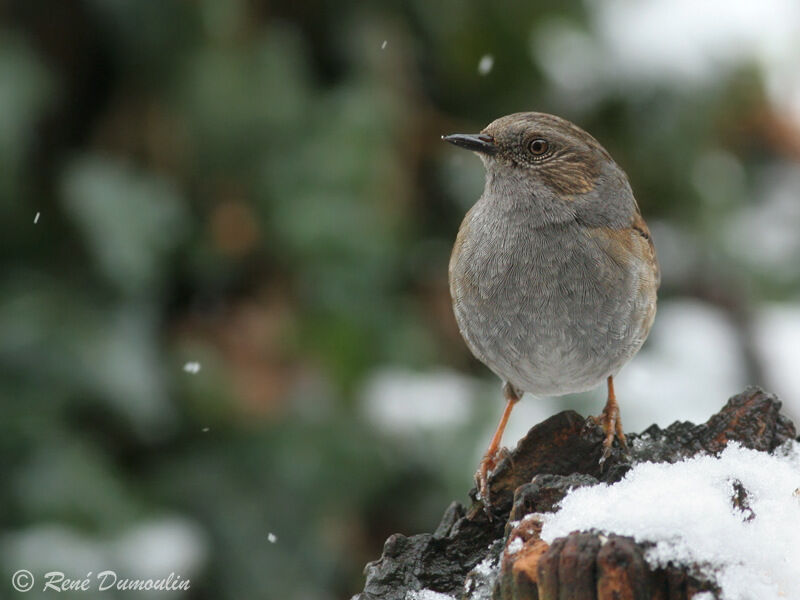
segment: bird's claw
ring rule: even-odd
[[[590,418],[593,424],[601,428],[604,432],[603,451],[599,461],[601,467],[610,456],[612,452],[613,444],[615,437],[618,441],[623,451],[627,454],[629,451],[619,415],[619,411],[616,405],[610,406],[607,405],[599,416]]]
[[[507,447],[500,447],[497,452],[495,459],[495,469],[501,462],[506,460],[510,462],[513,468],[513,458],[511,453]]]
[[[508,449],[504,447],[500,447],[493,454],[484,456],[475,475],[475,480],[478,492],[478,498],[483,504],[486,512],[491,519],[491,494],[490,490],[489,479],[499,464],[505,459],[512,461],[511,454]]]
[[[605,440],[603,446],[604,446],[603,451],[599,460],[599,463],[601,467],[601,472],[605,462],[610,456],[612,452],[612,444],[608,444]]]
[[[478,493],[478,499],[484,504],[484,508],[488,511],[490,504],[490,489],[488,479],[497,464],[493,456],[485,456],[481,461],[478,469],[475,475],[475,481]]]

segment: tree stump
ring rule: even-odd
[[[733,398],[704,424],[677,422],[665,429],[653,425],[640,434],[629,434],[630,456],[615,449],[601,470],[600,461],[603,437],[599,430],[573,411],[562,412],[533,427],[489,477],[490,505],[486,511],[473,489],[470,493],[472,504],[468,509],[455,501],[447,510],[435,532],[407,537],[396,533],[385,542],[382,558],[365,566],[366,586],[353,600],[405,600],[412,591],[429,590],[463,599],[524,600],[682,600],[707,591],[706,598],[719,598],[715,583],[692,576],[693,568],[674,567],[652,570],[644,559],[645,547],[628,537],[576,531],[549,544],[540,538],[541,524],[529,514],[553,512],[571,488],[618,482],[636,464],[644,461],[673,463],[702,453],[719,454],[731,440],[754,450],[770,452],[797,435],[793,423],[780,413],[780,401],[757,388],[749,388]],[[746,494],[736,491],[731,501],[742,510],[747,510]]]

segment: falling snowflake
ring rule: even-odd
[[[183,368],[184,371],[191,374],[196,374],[200,371],[201,367],[200,362],[187,362]]]
[[[278,538],[277,537],[274,533],[270,532],[268,534],[268,541],[273,544],[277,542]]]
[[[40,216],[40,212],[37,212],[33,221],[34,224],[37,224]]]
[[[388,43],[388,41],[386,40],[384,40],[381,45],[381,48],[382,50],[386,48]]]
[[[485,54],[480,60],[478,66],[478,75],[485,76],[490,73],[493,67],[494,63],[494,57],[490,54]]]

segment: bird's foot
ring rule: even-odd
[[[504,447],[500,447],[495,452],[486,454],[481,461],[478,469],[475,475],[475,480],[478,492],[478,499],[484,504],[484,508],[487,514],[491,517],[490,509],[491,505],[491,497],[490,492],[489,479],[498,465],[505,459],[512,460],[510,452]]]
[[[628,445],[622,427],[619,410],[616,402],[612,403],[608,403],[601,414],[596,417],[590,417],[593,423],[604,431],[603,452],[599,461],[602,466],[611,455],[614,439],[616,438],[624,451],[628,453]]]

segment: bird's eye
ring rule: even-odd
[[[546,140],[539,138],[530,141],[528,148],[531,154],[537,157],[542,156],[548,152],[549,146],[548,142]]]

